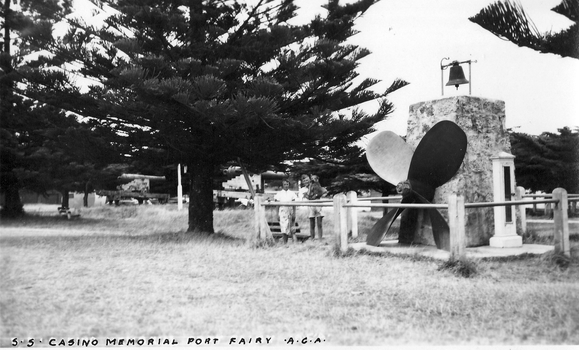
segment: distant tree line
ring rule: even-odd
[[[568,193],[579,193],[579,133],[577,128],[574,132],[566,126],[555,133],[545,132],[537,136],[514,132],[511,131],[510,135],[512,154],[516,156],[515,161],[515,174],[517,185],[529,190],[549,192],[558,187],[565,188]]]

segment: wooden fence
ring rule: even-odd
[[[565,189],[557,188],[549,195],[542,195],[547,198],[527,200],[518,191],[514,201],[469,203],[465,203],[464,196],[455,194],[449,195],[447,204],[430,204],[374,203],[362,203],[366,201],[379,199],[386,200],[400,200],[400,196],[368,198],[357,198],[354,191],[347,194],[338,194],[333,197],[333,201],[279,202],[264,202],[262,198],[256,196],[255,205],[255,217],[257,237],[264,240],[272,237],[265,215],[265,206],[310,206],[333,207],[334,217],[334,232],[337,244],[342,252],[346,252],[348,248],[348,236],[358,237],[357,212],[359,208],[410,208],[427,209],[432,208],[448,210],[450,237],[450,259],[457,259],[463,257],[466,251],[465,222],[467,209],[474,208],[504,206],[515,206],[524,213],[524,205],[553,204],[553,217],[555,228],[554,238],[555,252],[570,256],[568,211],[570,202],[579,201],[579,195],[571,195],[570,199]],[[521,216],[522,221],[527,221]]]
[[[552,199],[552,194],[526,194],[526,189],[520,186],[516,188],[515,196],[515,200],[521,201],[525,198],[529,198],[536,199],[534,198],[548,199]],[[569,205],[568,212],[570,213],[577,214],[577,202],[579,202],[579,194],[568,194],[568,199]],[[518,207],[518,211],[521,222],[521,227],[523,232],[527,231],[526,230],[526,223],[527,219],[526,208],[523,206]],[[551,203],[546,203],[545,208],[543,212],[547,217],[551,217],[555,215],[554,214]],[[538,208],[537,204],[541,204],[538,202],[534,202],[532,211],[533,215],[538,213]]]

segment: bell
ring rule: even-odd
[[[454,61],[450,70],[449,76],[449,80],[446,86],[449,86],[454,85],[458,90],[458,86],[462,84],[468,84],[469,82],[465,77],[462,67],[459,65],[457,61]]]

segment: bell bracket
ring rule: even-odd
[[[451,76],[448,83],[446,85],[448,86],[453,85],[458,89],[459,84],[469,84],[469,95],[473,94],[472,93],[471,82],[472,84],[471,69],[471,63],[476,63],[477,61],[469,60],[460,62],[455,60],[447,64],[443,64],[443,60],[449,60],[449,58],[447,57],[442,58],[440,63],[441,71],[441,89],[443,97],[444,95],[444,76],[443,71],[449,67],[451,67]],[[468,63],[469,65],[469,76],[468,80],[465,79],[464,74],[459,64]],[[452,79],[453,73],[456,73],[458,79]]]

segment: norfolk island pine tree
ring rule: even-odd
[[[213,232],[213,180],[219,166],[239,159],[252,170],[257,171],[291,160],[312,157],[319,159],[337,159],[357,148],[355,143],[391,112],[393,106],[385,99],[388,94],[406,85],[404,81],[396,80],[382,94],[368,90],[379,81],[369,78],[356,83],[358,61],[370,52],[345,42],[354,33],[354,21],[373,5],[375,0],[364,0],[342,6],[332,0],[326,5],[327,13],[303,25],[289,24],[297,11],[293,1],[259,1],[253,6],[235,1],[102,1],[103,8],[112,13],[99,29],[76,21],[53,52],[55,59],[80,65],[79,73],[98,81],[87,93],[70,97],[77,100],[73,111],[114,128],[124,135],[134,157],[155,155],[166,164],[187,164],[191,183],[188,231]],[[379,100],[382,106],[371,116],[354,107],[369,100]],[[342,112],[353,107],[350,116]]]

